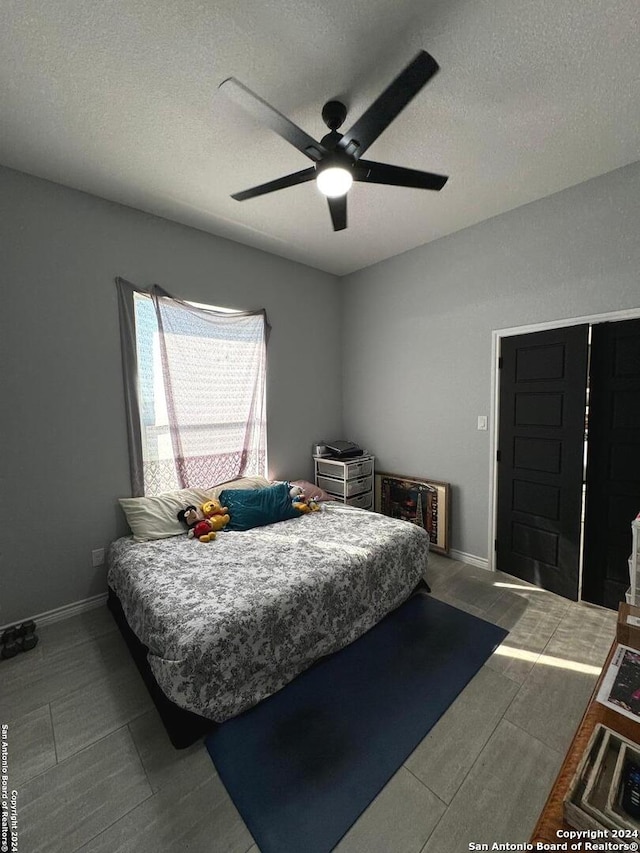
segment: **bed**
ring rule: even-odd
[[[128,629],[132,636],[124,635],[140,656],[146,650],[148,670],[166,698],[191,718],[219,723],[244,711],[281,688],[322,657],[349,644],[407,599],[423,580],[428,552],[428,534],[417,525],[336,503],[324,503],[322,511],[244,531],[222,531],[214,542],[204,544],[182,535],[142,543],[123,537],[112,544],[107,562],[110,605],[122,629]]]

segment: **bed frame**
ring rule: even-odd
[[[141,642],[128,624],[121,602],[112,588],[108,586],[108,597],[107,604],[126,643],[164,725],[172,745],[178,750],[190,746],[217,728],[221,724],[179,707],[166,696],[159,686],[153,674],[147,659],[148,647]],[[431,593],[430,588],[424,579],[421,579],[409,597],[422,590]]]

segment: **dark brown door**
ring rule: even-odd
[[[640,319],[620,322],[599,324],[593,327],[590,377],[589,422],[583,596],[586,600],[616,609],[629,585],[628,560],[631,550],[630,524],[640,510]]]
[[[579,571],[588,342],[588,325],[581,325],[502,339],[499,408],[498,465],[498,507],[496,552],[498,569],[577,601]]]

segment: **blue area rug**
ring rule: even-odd
[[[263,853],[328,853],[404,762],[508,633],[504,630],[422,593],[418,593],[355,642],[303,673],[283,689],[245,713],[225,723],[205,740],[220,777]]]

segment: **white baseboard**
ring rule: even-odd
[[[449,554],[450,558],[490,571],[488,558],[481,558],[477,556],[453,549],[449,549]]]
[[[0,626],[0,631],[12,626],[31,619],[36,622],[38,627],[60,621],[90,610],[103,606],[107,600],[107,594],[104,593],[99,595],[79,601],[68,604],[58,608]]]

